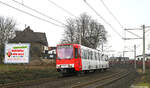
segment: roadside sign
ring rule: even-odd
[[[4,63],[29,63],[29,58],[30,44],[28,43],[7,43],[9,44],[5,44],[5,58]]]

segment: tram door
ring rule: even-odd
[[[74,52],[75,56],[74,54],[75,58],[75,63],[80,71],[81,70],[82,70],[81,57],[81,51],[80,46],[75,46],[74,48],[75,54]]]

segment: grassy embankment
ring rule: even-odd
[[[53,77],[59,75],[58,71],[57,73],[55,67],[56,66],[47,66],[49,65],[45,66],[44,65],[42,66],[43,65],[39,66],[35,66],[19,65],[15,65],[7,64],[9,65],[1,64],[0,65],[0,85],[3,84],[18,82],[30,80],[35,80],[40,78],[44,78]]]
[[[140,75],[141,76],[138,81],[135,85],[136,86],[148,86],[150,88],[150,69],[146,69],[146,70],[145,74],[143,74],[141,69],[138,69],[138,72]]]

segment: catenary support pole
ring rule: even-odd
[[[134,67],[136,70],[136,45],[134,45]]]
[[[143,32],[143,73],[145,73],[145,25],[142,26]]]

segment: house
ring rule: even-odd
[[[41,57],[44,53],[45,55],[45,51],[48,50],[48,45],[47,38],[45,33],[37,32],[35,32],[29,28],[31,27],[29,26],[22,31],[16,31],[16,35],[13,39],[9,40],[9,43],[30,43],[31,45],[30,52],[31,56],[36,56]]]
[[[128,63],[129,59],[129,57],[110,57],[109,60],[110,64],[114,64],[118,63],[123,64],[124,63]]]
[[[113,61],[129,61],[129,57],[110,57],[110,59],[108,60]]]
[[[51,59],[56,59],[56,47],[49,47],[48,53],[48,57],[46,58]]]
[[[150,54],[145,54],[145,61],[150,61]],[[138,55],[137,57],[136,55],[136,60],[140,61],[141,60],[143,59],[143,55]]]

